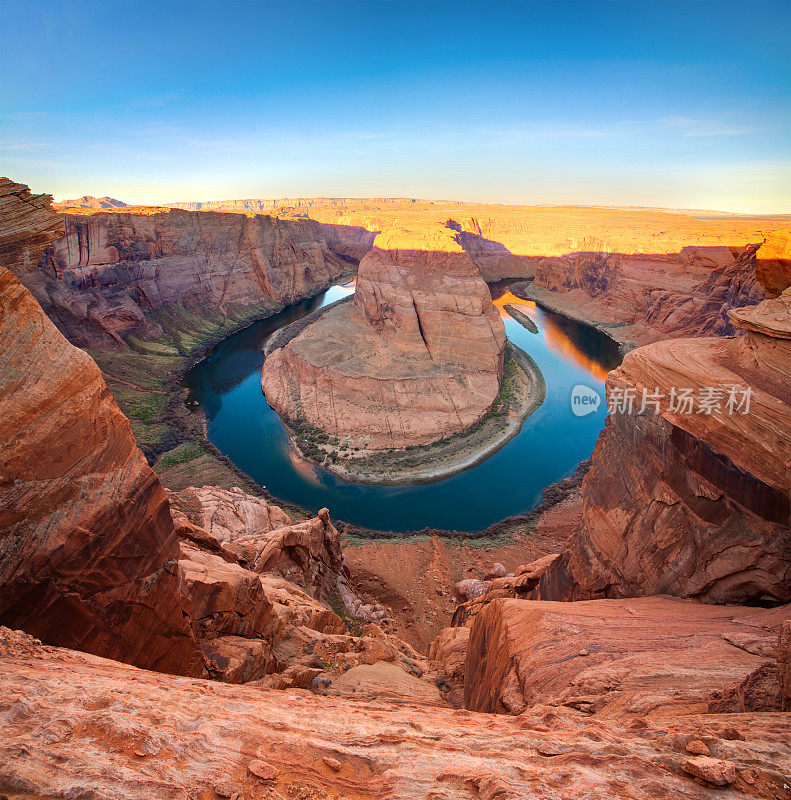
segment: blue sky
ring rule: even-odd
[[[59,198],[106,194],[137,203],[256,197],[311,196],[404,196],[494,202],[669,206],[751,212],[791,212],[791,2],[437,2],[189,2],[185,0],[82,2],[3,1],[0,11],[0,172]]]

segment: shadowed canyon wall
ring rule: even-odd
[[[101,347],[123,346],[122,338],[130,334],[151,339],[163,335],[152,312],[176,305],[195,310],[228,312],[245,306],[264,314],[319,291],[355,267],[375,236],[359,228],[320,225],[310,220],[282,220],[265,216],[248,217],[238,214],[202,213],[173,210],[142,209],[117,212],[62,215],[66,233],[45,255],[39,264],[16,265],[16,272],[61,331],[78,346]]]
[[[194,675],[202,672],[202,658],[183,610],[176,565],[179,550],[164,491],[136,444],[128,420],[121,414],[91,357],[67,342],[27,291],[5,266],[36,263],[39,249],[62,232],[59,219],[46,210],[47,197],[31,197],[26,187],[5,183],[0,211],[2,262],[0,266],[0,572],[0,615],[5,623],[25,629],[53,643],[82,649],[154,669]]]
[[[607,379],[607,393],[633,394],[637,399],[631,413],[623,406],[609,416],[592,457],[592,465],[583,485],[584,508],[582,527],[560,558],[546,570],[535,595],[544,599],[578,599],[666,593],[709,601],[769,604],[791,601],[791,306],[791,288],[777,298],[731,313],[731,322],[747,330],[744,337],[680,339],[656,343],[632,351]],[[707,412],[670,404],[671,392],[690,388],[696,397],[713,391],[718,402]],[[640,409],[643,392],[658,393],[664,396],[657,414],[653,405]],[[749,391],[749,413],[726,403],[733,386],[737,402]]]

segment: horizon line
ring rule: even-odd
[[[104,197],[124,203],[128,207],[152,207],[171,208],[187,204],[262,202],[275,203],[289,201],[400,201],[418,203],[497,206],[505,206],[517,208],[574,208],[607,209],[633,211],[652,211],[690,215],[696,213],[717,214],[738,217],[782,217],[791,216],[791,210],[766,212],[732,211],[711,208],[679,207],[625,204],[597,204],[573,202],[530,202],[463,200],[448,198],[436,198],[390,195],[347,196],[319,195],[301,195],[273,197],[243,197],[201,200],[179,200],[162,203],[129,203],[107,194],[99,195],[84,194],[77,197],[66,197],[59,201],[53,193],[53,203],[61,205],[71,200],[75,201],[88,197],[96,199]]]

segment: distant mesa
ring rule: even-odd
[[[71,208],[98,209],[126,208],[128,204],[117,199],[106,196],[98,198],[88,195],[79,198],[53,203],[53,209],[59,210],[63,210]]]

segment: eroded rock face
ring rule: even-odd
[[[453,710],[422,698],[357,701],[316,695],[296,687],[284,692],[198,680],[176,681],[96,657],[44,646],[27,636],[2,628],[0,632],[0,715],[4,731],[0,747],[0,791],[9,795],[56,796],[68,793],[104,798],[186,798],[190,792],[219,797],[309,796],[321,800],[338,797],[425,800],[495,799],[500,800],[607,797],[616,800],[712,800],[722,796],[722,779],[735,796],[787,799],[784,781],[791,765],[787,714],[696,715],[647,723],[583,717],[573,709],[543,707],[520,717],[490,716],[483,725],[479,716]],[[685,748],[691,741],[704,742],[715,764],[703,763]]]
[[[64,235],[63,223],[51,210],[51,195],[32,195],[26,185],[16,183],[7,178],[0,178],[0,263],[13,270],[33,268],[43,251]]]
[[[272,217],[159,209],[141,209],[133,211],[84,214],[64,214],[65,235],[58,239],[39,264],[18,265],[14,271],[69,340],[82,347],[123,347],[122,337],[132,334],[146,338],[161,336],[163,331],[150,312],[176,305],[195,310],[225,312],[249,306],[272,310],[319,291],[350,269],[369,248],[374,236],[359,228],[325,225],[309,221],[280,220]]]
[[[767,665],[777,681],[774,654],[781,625],[791,608],[759,609],[707,605],[663,597],[564,603],[502,599],[491,600],[472,620],[464,672],[465,705],[469,710],[518,714],[537,704],[561,705],[604,716],[690,714],[707,710],[710,702],[720,700],[723,690]],[[779,711],[779,696],[773,708],[759,709]],[[745,636],[751,641],[747,647],[742,643]]]
[[[744,247],[706,246],[688,246],[673,254],[586,252],[541,260],[534,281],[536,299],[583,315],[593,321],[620,325],[617,334],[621,340],[644,344],[669,337],[690,336],[733,335],[738,333],[727,316],[730,309],[761,303],[767,295],[756,274],[756,255],[762,245],[756,244]]]
[[[632,351],[608,378],[607,391],[632,391],[637,396],[634,411],[638,412],[643,389],[666,395],[658,415],[650,405],[644,413],[616,413],[609,416],[592,457],[592,466],[583,486],[583,525],[559,559],[543,575],[535,596],[545,599],[579,599],[595,597],[620,597],[664,593],[716,602],[781,603],[791,600],[791,368],[791,317],[788,291],[780,298],[732,314],[733,322],[749,329],[742,339],[689,339],[661,342]],[[709,414],[669,409],[671,388],[693,388],[695,396],[711,387],[720,392],[720,407]],[[751,390],[749,413],[728,412],[727,397],[731,386]]]
[[[24,629],[49,642],[82,649],[152,669],[192,675],[201,673],[202,659],[183,609],[176,571],[178,548],[165,494],[135,442],[130,425],[113,400],[95,363],[88,355],[69,344],[14,275],[0,265],[0,573],[0,615],[4,621]],[[11,257],[16,265],[33,263],[45,231],[57,232],[57,225],[47,223],[45,207],[36,199],[30,204],[17,194],[15,224],[0,231],[4,264]],[[9,195],[3,201],[4,223],[9,219]],[[25,247],[24,233],[28,222],[31,235]]]
[[[167,492],[174,513],[183,514],[189,522],[203,529],[222,543],[226,543],[239,538],[259,533],[265,533],[291,524],[291,519],[281,508],[261,498],[250,495],[236,487],[226,490],[213,486],[190,487],[179,492]]]
[[[188,488],[179,492],[169,492],[174,518],[180,530],[184,529],[184,538],[190,539],[200,547],[237,560],[253,573],[273,573],[285,578],[320,600],[324,600],[336,590],[339,579],[345,580],[347,573],[343,561],[339,533],[332,523],[327,509],[322,509],[317,517],[294,524],[281,508],[235,488],[227,490],[206,486]],[[200,529],[208,532],[208,538],[199,538]]]
[[[499,392],[505,343],[504,327],[491,302],[489,291],[468,256],[451,237],[437,237],[417,243],[408,238],[382,235],[360,265],[354,302],[331,309],[285,346],[266,358],[261,381],[270,405],[295,426],[306,425],[323,431],[355,448],[394,449],[437,441],[473,427],[491,408]]]

